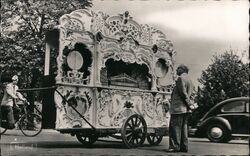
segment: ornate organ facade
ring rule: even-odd
[[[173,71],[175,52],[172,44],[161,31],[146,24],[139,24],[132,18],[128,12],[114,16],[110,16],[102,12],[96,12],[89,10],[77,10],[73,12],[62,16],[58,28],[60,32],[59,37],[59,48],[57,60],[57,74],[56,79],[57,89],[63,97],[63,98],[56,92],[55,93],[55,101],[57,109],[56,129],[75,128],[87,128],[90,126],[72,109],[72,105],[79,112],[93,125],[97,128],[120,128],[124,120],[131,115],[136,113],[142,115],[146,121],[148,127],[155,127],[168,126],[169,114],[163,109],[164,101],[170,97],[171,89],[171,85],[167,88],[163,89],[158,79],[169,75],[166,81],[173,82]],[[64,102],[64,98],[68,100],[68,103]]]

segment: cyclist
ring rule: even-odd
[[[12,82],[7,84],[4,93],[4,95],[1,102],[1,111],[2,117],[6,119],[7,121],[5,126],[3,122],[1,126],[5,128],[11,129],[15,128],[14,114],[13,112],[17,113],[18,114],[20,113],[20,109],[16,104],[16,100],[18,99],[22,101],[26,102],[26,98],[23,97],[21,93],[17,92],[18,88],[17,84],[18,80],[18,76],[16,75],[15,75],[11,78]]]

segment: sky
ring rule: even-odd
[[[93,5],[92,9],[95,11],[101,11],[111,15],[116,15],[128,11],[135,21],[136,21],[140,24],[148,24],[160,30],[166,34],[167,38],[173,42],[174,48],[177,52],[175,65],[176,67],[180,64],[186,64],[190,70],[189,74],[193,80],[196,87],[201,84],[198,83],[198,78],[200,78],[202,70],[205,70],[212,61],[212,56],[221,54],[229,50],[233,50],[241,57],[244,62],[249,62],[249,52],[248,54],[249,44],[248,39],[249,35],[248,30],[249,18],[248,11],[249,5],[248,0],[222,0],[218,1],[212,0],[186,0],[182,1],[178,0],[93,0]]]

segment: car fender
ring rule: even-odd
[[[226,127],[231,133],[232,129],[231,126],[228,120],[222,117],[215,116],[217,117],[211,117],[205,120],[199,125],[199,129],[201,130],[205,130],[208,126],[209,123],[213,123],[216,122],[219,123],[217,122],[224,124],[222,125],[226,126]]]

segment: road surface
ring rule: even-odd
[[[189,149],[188,153],[168,153],[163,150],[166,150],[168,146],[168,137],[164,137],[160,145],[156,146],[150,146],[146,140],[143,146],[135,149],[127,149],[124,144],[120,140],[116,140],[107,138],[100,138],[105,141],[98,141],[90,148],[83,147],[77,140],[76,138],[71,136],[67,134],[61,134],[54,130],[43,130],[42,133],[35,137],[25,137],[20,131],[16,130],[13,130],[5,132],[7,133],[1,136],[1,155],[4,156],[14,155],[21,156],[36,156],[34,155],[43,156],[153,156],[176,155],[248,155],[249,151],[248,140],[234,140],[227,143],[212,143],[207,140],[209,139],[193,138],[189,138]]]

